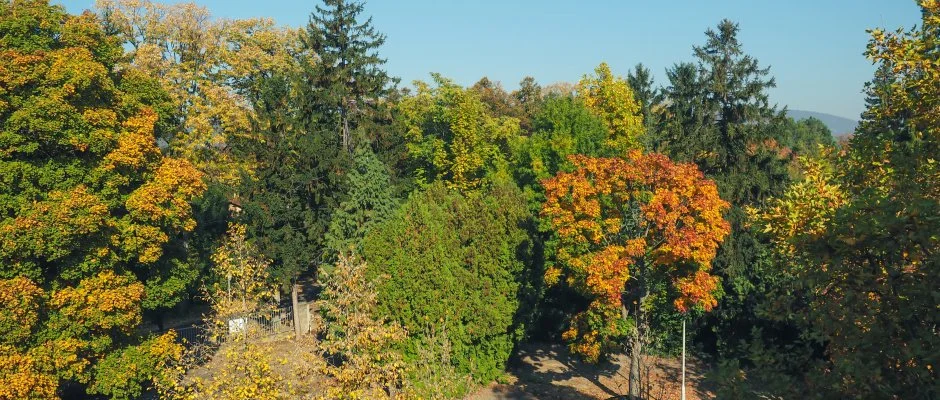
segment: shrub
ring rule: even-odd
[[[495,185],[484,193],[461,194],[437,182],[421,192],[414,193],[398,212],[370,233],[363,244],[364,256],[369,263],[368,274],[377,281],[378,312],[399,322],[409,331],[410,337],[405,346],[406,357],[415,362],[420,349],[429,347],[423,338],[432,337],[434,332],[445,332],[451,347],[451,363],[460,373],[469,374],[478,382],[492,380],[501,373],[513,347],[524,330],[519,306],[532,291],[525,278],[533,246],[526,231],[531,220],[524,197],[514,185]]]

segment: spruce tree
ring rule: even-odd
[[[383,150],[400,147],[375,145],[376,141],[396,143],[391,137],[388,99],[396,94],[393,85],[397,82],[382,69],[385,62],[376,52],[386,39],[371,26],[371,18],[360,23],[363,3],[340,0],[324,0],[324,4],[317,6],[301,36],[302,49],[295,59],[296,67],[288,72],[267,78],[258,86],[262,88],[253,106],[257,114],[254,124],[255,134],[243,139],[242,150],[258,161],[255,170],[241,192],[245,196],[244,219],[251,237],[257,240],[262,251],[274,261],[272,277],[285,285],[300,274],[313,271],[333,254],[326,245],[332,217],[348,193],[348,171],[354,167],[351,150],[356,147],[353,139],[359,139],[364,146],[372,145]],[[386,152],[387,159],[396,157]]]
[[[790,181],[787,165],[791,159],[780,143],[783,139],[780,127],[785,121],[784,115],[769,103],[767,91],[776,85],[768,67],[760,67],[758,61],[745,53],[737,37],[739,25],[724,19],[717,27],[706,31],[706,44],[693,48],[697,63],[682,63],[667,71],[669,85],[665,90],[663,113],[654,142],[654,149],[665,152],[675,159],[694,162],[718,184],[721,197],[733,205],[726,215],[732,226],[732,233],[723,243],[715,260],[715,270],[722,278],[725,295],[716,312],[709,315],[711,332],[701,338],[710,345],[715,344],[723,355],[738,354],[732,344],[751,338],[751,326],[757,331],[781,329],[758,316],[758,305],[765,301],[762,295],[772,283],[773,266],[766,257],[768,244],[745,227],[745,207],[757,205],[767,198],[780,194]]]
[[[368,147],[360,147],[354,154],[354,167],[348,175],[345,198],[333,214],[326,238],[326,245],[331,252],[337,254],[346,254],[350,252],[361,254],[361,242],[375,225],[383,221],[394,212],[398,204],[393,194],[388,169]]]
[[[662,94],[661,89],[654,86],[654,81],[650,71],[642,63],[638,63],[627,75],[627,81],[634,93],[634,96],[641,109],[644,125],[647,131],[644,140],[648,143],[644,143],[645,147],[650,148],[650,139],[655,137],[656,116],[653,112],[654,106],[662,102]]]
[[[247,226],[249,235],[266,257],[272,259],[271,278],[285,286],[300,274],[313,271],[323,260],[324,237],[329,227],[330,212],[339,203],[338,194],[342,191],[340,168],[347,161],[340,146],[340,139],[329,130],[313,126],[308,129],[304,123],[307,111],[293,105],[301,86],[294,76],[273,76],[260,85],[263,89],[253,105],[257,115],[253,122],[254,134],[240,139],[239,149],[257,161],[252,174],[246,174],[240,191],[244,212],[239,216]]]
[[[668,153],[674,159],[697,162],[700,168],[704,167],[708,152],[699,151],[714,142],[714,128],[711,124],[713,112],[710,108],[711,104],[705,101],[705,92],[698,68],[694,63],[678,63],[666,71],[669,84],[663,90],[663,97],[669,101],[664,102],[657,118],[658,124],[652,135],[648,135],[651,143],[650,150]]]
[[[324,5],[316,7],[301,38],[304,50],[313,56],[303,67],[302,77],[306,86],[301,97],[303,108],[310,112],[308,124],[315,124],[334,131],[340,137],[343,149],[349,152],[353,150],[353,132],[372,132],[374,127],[368,122],[384,118],[387,111],[385,98],[393,93],[393,85],[397,83],[397,79],[390,77],[383,68],[386,60],[380,57],[377,51],[385,43],[385,36],[374,29],[371,17],[360,23],[360,15],[365,8],[362,2],[343,0],[324,0]]]

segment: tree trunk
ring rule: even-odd
[[[642,355],[644,340],[644,336],[646,333],[646,324],[642,306],[648,296],[648,293],[644,277],[646,276],[645,263],[641,260],[637,265],[637,269],[640,273],[632,290],[626,292],[633,294],[627,299],[622,299],[622,307],[621,312],[625,319],[629,316],[627,306],[635,307],[633,315],[634,323],[634,330],[631,336],[630,343],[630,357],[629,392],[630,398],[636,400],[641,399],[642,393],[642,378],[641,374],[642,364]],[[635,303],[630,301],[635,299]]]
[[[631,361],[629,379],[629,392],[631,399],[641,399],[641,364],[642,342],[638,331],[634,333],[632,340],[630,354]]]

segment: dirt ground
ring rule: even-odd
[[[511,362],[508,383],[492,383],[468,396],[465,400],[594,399],[611,399],[628,393],[629,359],[624,355],[615,356],[612,361],[595,365],[582,362],[577,357],[570,354],[564,345],[554,344],[529,344],[523,346]],[[647,357],[644,362],[643,373],[645,398],[652,400],[679,399],[681,376],[681,360]],[[714,399],[714,395],[707,387],[703,374],[705,367],[697,361],[687,361],[686,390],[688,400]]]

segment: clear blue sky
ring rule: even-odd
[[[642,62],[653,71],[658,83],[663,83],[665,69],[677,62],[692,60],[692,46],[704,44],[704,31],[726,17],[739,23],[744,50],[758,59],[777,79],[778,88],[771,92],[771,101],[795,109],[823,112],[856,119],[864,107],[863,84],[872,77],[873,67],[862,55],[869,36],[864,31],[871,27],[908,28],[919,22],[919,9],[913,0],[794,0],[788,1],[750,0],[563,0],[368,0],[365,13],[372,16],[374,25],[389,38],[380,53],[388,59],[387,70],[407,84],[416,79],[429,80],[429,72],[439,72],[467,86],[485,75],[512,90],[523,77],[530,74],[543,84],[576,80],[605,60],[617,73],[625,75],[637,62]],[[196,0],[220,17],[239,18],[254,16],[271,17],[281,24],[299,26],[306,23],[316,1],[266,0]],[[95,0],[53,0],[75,13],[92,7]]]

